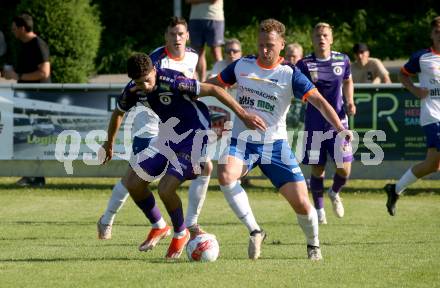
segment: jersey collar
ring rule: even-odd
[[[175,61],[182,61],[184,58],[184,56],[180,57],[175,57],[171,54],[167,48],[166,46],[164,49],[167,56],[169,58]]]
[[[274,65],[270,66],[266,66],[261,63],[258,57],[256,62],[259,67],[265,69],[269,69],[267,70],[273,69],[277,66],[282,62],[284,61],[284,58],[280,56],[279,57],[277,61],[276,61]]]
[[[440,56],[440,51],[437,51],[433,48],[435,47],[431,47],[430,49],[432,53]]]

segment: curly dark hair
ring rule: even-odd
[[[285,36],[285,31],[286,33],[285,25],[279,21],[271,18],[269,19],[264,20],[260,23],[259,32],[262,32],[269,33],[273,31],[277,32],[284,40]]]
[[[140,78],[140,77],[148,74],[152,71],[153,67],[153,65],[151,59],[147,54],[142,53],[138,53],[133,55],[127,60],[127,72],[128,76],[132,79],[136,79]]]

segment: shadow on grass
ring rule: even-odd
[[[52,190],[72,190],[85,189],[98,190],[107,189],[111,191],[113,187],[113,185],[105,184],[98,184],[88,183],[80,184],[76,183],[54,184],[46,184],[45,186],[41,187],[22,187],[15,184],[2,184],[4,183],[0,184],[0,190],[39,190],[43,191]]]
[[[381,188],[375,188],[361,187],[363,188],[355,187],[344,187],[342,193],[373,193],[384,194],[385,196],[385,191]],[[440,195],[440,188],[407,188],[409,189],[405,190],[404,195],[409,195],[428,194],[433,194]]]
[[[173,262],[161,258],[149,259],[144,259],[125,257],[119,257],[99,258],[95,258],[92,257],[88,258],[51,258],[47,259],[43,258],[26,258],[18,259],[12,258],[0,259],[0,263],[15,263],[20,262],[24,263],[29,262],[29,263],[38,262],[45,263],[56,262],[60,262],[93,261],[138,261],[156,263],[173,264]],[[180,260],[180,262],[184,262],[184,260]]]

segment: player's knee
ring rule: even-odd
[[[211,175],[213,170],[213,166],[212,161],[207,161],[204,166],[202,173],[203,176],[209,176]]]
[[[309,200],[308,197],[299,197],[295,204],[294,203],[293,208],[296,213],[304,215],[307,214],[310,209],[310,207],[311,205]]]
[[[340,169],[342,170],[338,170],[337,173],[340,176],[347,179],[347,177],[348,179],[350,175],[350,171],[346,169]]]
[[[226,171],[219,171],[218,174],[218,178],[219,184],[223,186],[228,185],[232,183],[238,179],[234,179],[234,177],[232,177],[232,174]]]
[[[311,174],[315,177],[317,178],[324,177],[325,169],[325,167],[316,165],[313,165],[311,169]]]

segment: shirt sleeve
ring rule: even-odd
[[[388,71],[380,60],[377,60],[376,63],[377,72],[379,77],[382,79],[387,75],[390,73]]]
[[[237,64],[240,59],[235,61],[230,64],[219,74],[217,76],[220,82],[225,84],[226,86],[230,86],[234,85],[237,81],[235,73],[235,68]]]
[[[309,74],[309,72],[306,65],[305,64],[302,60],[299,60],[296,64],[296,66],[301,72],[302,73],[308,78],[310,79]]]
[[[425,51],[419,51],[415,53],[411,55],[411,56],[407,63],[402,67],[401,71],[405,74],[409,76],[410,75],[414,75],[420,72],[421,71],[420,66],[420,59],[421,55],[423,55]]]
[[[185,76],[180,75],[175,78],[174,84],[175,82],[175,87],[179,92],[188,96],[192,99],[197,99],[197,98],[200,93],[200,84],[197,80],[185,77]]]
[[[37,38],[38,39],[37,50],[36,50],[38,54],[36,56],[39,64],[50,61],[49,60],[49,49],[46,43],[41,39]]]
[[[313,89],[316,89],[312,82],[301,72],[297,69],[295,69],[292,75],[292,88],[294,97],[301,100],[305,101],[307,97]]]
[[[117,99],[116,105],[117,109],[123,112],[127,112],[130,109],[136,105],[136,94],[132,92],[132,88],[133,90],[135,85],[131,80],[126,86],[122,92]]]
[[[345,61],[344,59],[345,65],[345,70],[343,79],[345,80],[350,78],[351,74],[351,65],[349,57],[345,55]]]

